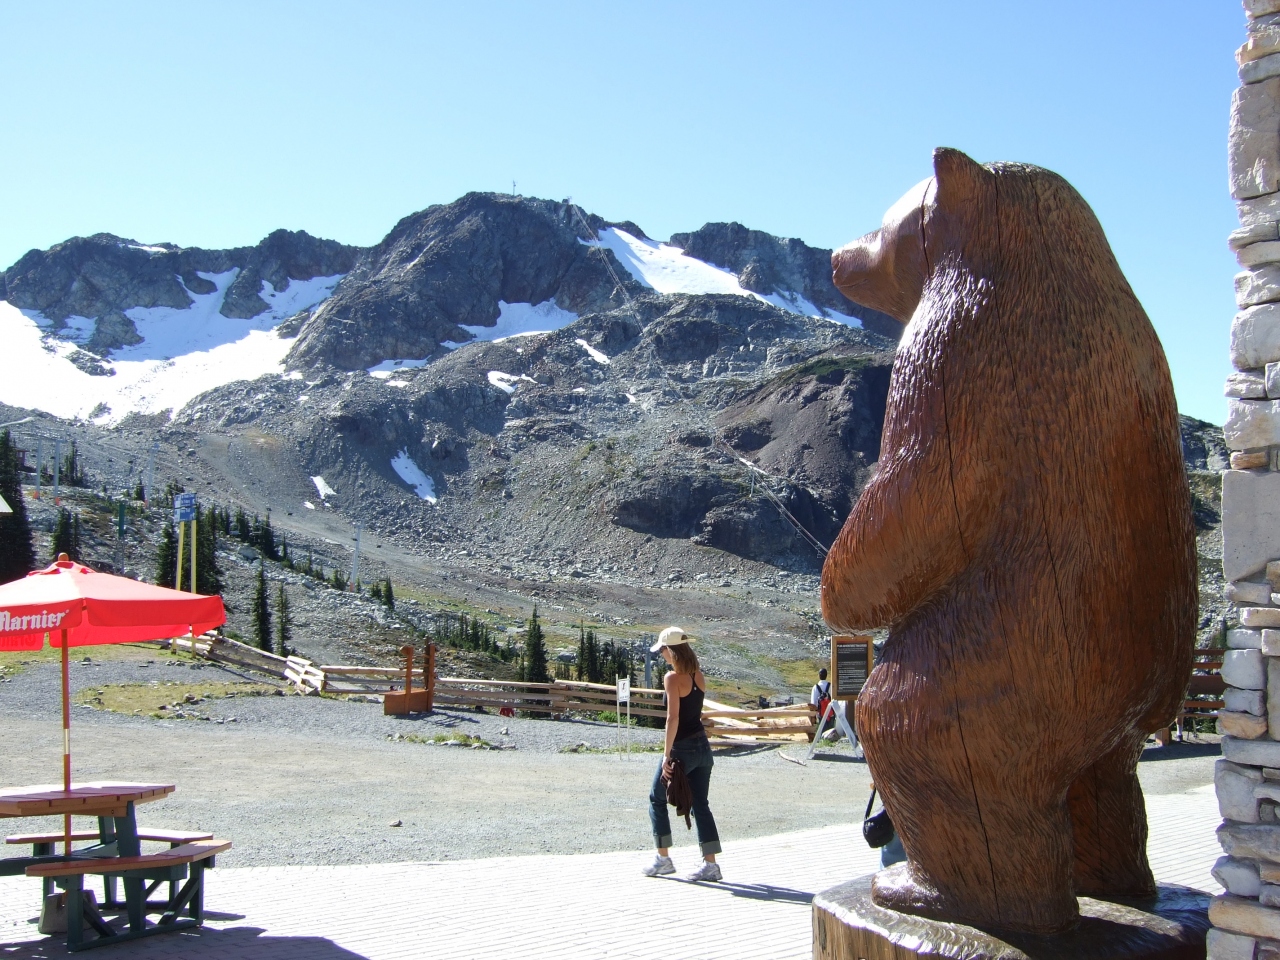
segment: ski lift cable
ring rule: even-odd
[[[756,465],[751,463],[738,455],[723,437],[718,437],[716,443],[723,451],[746,468],[753,479],[753,490],[757,487],[773,505],[788,524],[792,526],[805,542],[814,548],[821,557],[825,557],[830,550],[804,527],[773,492],[766,483],[754,484],[754,476],[758,473],[762,478],[776,479]]]

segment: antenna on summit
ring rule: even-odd
[[[512,185],[512,195],[515,196],[517,195],[516,190],[517,183],[513,178]]]

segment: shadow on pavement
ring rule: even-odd
[[[244,927],[221,929],[205,927],[131,941],[119,946],[106,948],[108,952],[99,955],[106,957],[127,955],[129,960],[172,960],[177,957],[187,960],[197,960],[201,958],[250,957],[274,960],[365,960],[364,956],[345,949],[322,937],[286,937],[266,935],[262,928]],[[47,960],[72,956],[61,937],[44,937],[30,942],[0,944],[0,958],[16,960]]]
[[[1211,756],[1219,756],[1221,752],[1221,745],[1216,742],[1209,742],[1201,741],[1197,742],[1185,741],[1180,743],[1175,741],[1164,747],[1154,746],[1148,746],[1141,755],[1139,762],[1149,762]]]
[[[721,881],[716,883],[698,884],[709,889],[724,889],[737,897],[774,902],[788,902],[808,905],[814,897],[812,893],[764,884],[738,884]]]

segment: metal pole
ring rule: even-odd
[[[63,759],[64,791],[71,792],[70,715],[68,633],[64,628],[61,632],[61,666],[63,721]],[[69,857],[71,853],[71,814],[67,812],[64,816],[64,855]]]
[[[175,582],[175,589],[180,591],[182,588],[182,567],[185,526],[182,521],[177,521],[178,537]]]
[[[60,475],[62,439],[58,437],[55,441],[54,468],[54,490],[55,504],[60,503]]]
[[[198,593],[197,582],[197,560],[198,552],[197,519],[193,516],[191,523],[191,546],[190,550],[191,580],[191,592]]]
[[[43,454],[44,450],[44,437],[39,437],[37,441],[36,489],[36,499],[39,499],[42,487]]]
[[[144,487],[144,502],[149,505],[150,500],[152,497],[152,487],[154,479],[154,468],[156,456],[159,448],[158,441],[153,441],[146,471]]]
[[[350,582],[350,587],[353,591],[357,589],[362,528],[363,524],[358,521],[355,526],[355,545],[352,564]]]

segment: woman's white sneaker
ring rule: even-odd
[[[642,873],[646,876],[661,876],[675,874],[675,867],[670,857],[657,855],[652,864],[643,868]]]
[[[716,863],[704,861],[700,867],[684,879],[690,882],[716,882],[722,880],[722,874],[720,868]]]

